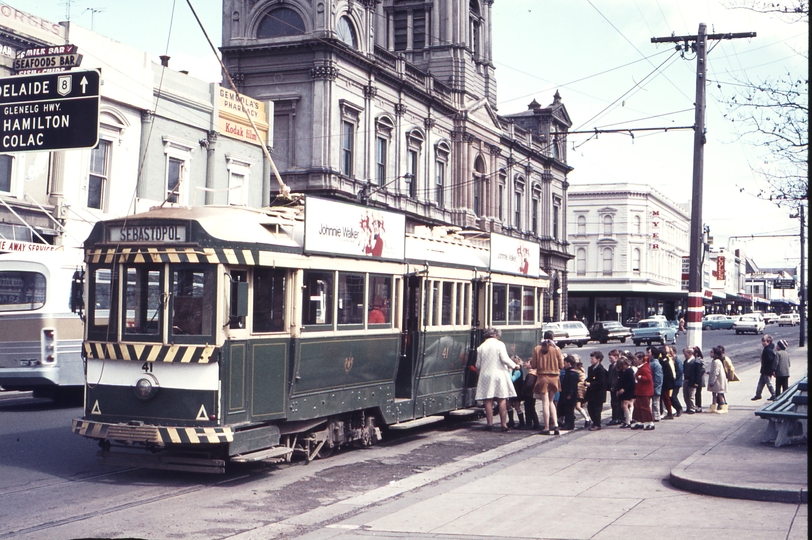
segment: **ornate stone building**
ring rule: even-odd
[[[558,94],[547,108],[533,101],[525,112],[506,116],[497,115],[495,69],[492,61],[491,0],[223,0],[223,54],[225,65],[239,92],[274,105],[272,156],[285,184],[294,192],[348,199],[406,212],[408,229],[418,225],[449,226],[505,234],[539,243],[542,270],[550,276],[550,290],[544,306],[544,318],[558,321],[565,312],[567,251],[566,214],[567,194],[566,131],[572,124]],[[273,184],[268,201],[275,196]]]

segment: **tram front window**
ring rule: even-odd
[[[89,334],[97,332],[102,334],[105,339],[110,337],[107,334],[110,327],[111,300],[116,297],[112,293],[111,268],[107,267],[100,267],[91,269],[90,276],[88,310],[88,330]],[[115,317],[113,317],[113,324],[115,321]]]
[[[180,335],[190,335],[195,336],[212,335],[214,306],[213,302],[215,287],[214,272],[196,268],[173,269],[172,278],[171,334],[175,336]]]
[[[162,324],[161,308],[163,273],[161,269],[138,266],[131,266],[123,268],[126,281],[124,296],[124,305],[122,311],[124,316],[123,333],[129,335],[159,336]]]

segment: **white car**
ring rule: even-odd
[[[736,331],[737,334],[747,333],[764,334],[765,324],[762,318],[755,315],[743,315],[739,320],[734,323],[732,328]]]
[[[589,342],[590,338],[589,330],[581,321],[562,321],[560,322],[552,322],[544,324],[542,331],[545,332],[549,330],[554,332],[554,340],[558,346],[562,348],[568,345],[575,344],[579,347],[582,347]]]
[[[765,324],[769,324],[777,322],[779,315],[774,313],[766,313],[763,315],[763,319],[765,323]]]
[[[791,326],[800,325],[800,315],[796,313],[787,313],[779,316],[777,320],[778,326],[784,326],[786,325]]]

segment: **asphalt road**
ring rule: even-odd
[[[0,538],[44,539],[93,537],[178,538],[225,538],[338,502],[438,466],[486,452],[531,435],[525,431],[483,433],[480,420],[449,421],[404,433],[387,432],[383,441],[374,447],[336,452],[328,459],[279,465],[257,464],[230,467],[225,475],[204,475],[107,466],[96,462],[96,443],[70,433],[70,420],[81,415],[81,408],[60,406],[48,400],[31,398],[28,394],[0,393]],[[760,336],[736,336],[733,331],[704,332],[704,350],[722,343],[737,366],[744,368],[756,362],[761,349]],[[564,348],[564,354],[575,352],[586,361],[591,350],[601,350],[605,354],[613,348],[636,350],[629,341],[625,344],[610,343]],[[797,345],[798,328],[769,326],[768,333]],[[677,348],[685,347],[686,336],[678,337]]]

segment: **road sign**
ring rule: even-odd
[[[99,71],[89,70],[17,76],[0,79],[0,153],[32,151],[45,151],[95,147],[98,141],[100,77]]]
[[[27,49],[13,61],[13,68],[17,74],[23,74],[46,73],[66,71],[81,65],[82,55],[78,53],[78,49],[76,45],[67,44],[67,45],[52,46]]]
[[[773,285],[773,289],[795,289],[795,280],[791,278],[787,279],[778,278],[774,280]]]

